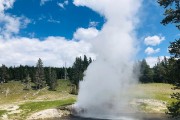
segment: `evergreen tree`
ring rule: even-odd
[[[173,82],[175,86],[174,89],[180,89],[180,71],[179,73],[180,69],[180,38],[178,41],[172,42],[170,46],[169,45],[169,50],[170,54],[174,56],[171,56],[170,61],[172,65],[171,72],[173,73],[172,76]],[[172,115],[173,117],[180,118],[180,92],[175,92],[177,93],[173,93],[171,96],[171,97],[176,99],[177,101],[172,103],[172,105],[168,106],[168,110],[169,110],[168,114]]]
[[[162,21],[161,23],[164,25],[166,25],[170,23],[175,23],[176,27],[180,30],[180,0],[158,0],[158,3],[165,8],[165,12],[164,13],[165,17]]]
[[[15,70],[12,66],[11,67],[10,66],[8,70],[9,74],[9,80],[15,80]]]
[[[47,76],[49,76],[50,90],[55,90],[58,84],[57,83],[57,76],[56,71],[51,69],[50,67],[49,69],[49,75]]]
[[[39,57],[39,59],[36,66],[36,70],[35,79],[36,89],[39,89],[45,87],[45,76],[44,72],[43,63],[41,59]]]
[[[91,56],[89,59],[89,64],[93,63],[92,62]]]
[[[0,73],[0,81],[1,83],[5,83],[8,82],[9,76],[8,71],[6,66],[2,64],[1,70]]]
[[[156,65],[153,67],[154,73],[153,78],[154,82],[159,83],[163,83],[164,81],[164,77],[163,79],[164,75],[163,77],[164,71],[164,66],[163,68],[162,63],[159,57],[158,56],[158,60],[156,61],[158,61]]]
[[[147,63],[145,59],[144,58],[140,64],[140,82],[145,83],[153,82],[153,73],[150,67]]]
[[[79,86],[79,80],[80,82],[83,78],[83,74],[84,70],[83,66],[83,62],[81,58],[82,57],[77,57],[72,67],[71,73],[70,74],[72,75],[69,76],[72,83],[73,85],[74,83],[75,87],[73,87],[77,89],[72,91],[76,91],[72,94],[77,94],[77,93]]]
[[[26,77],[24,80],[25,87],[24,90],[30,90],[31,88],[31,79],[28,73]]]
[[[165,16],[161,23],[164,25],[171,23],[175,23],[179,31],[180,29],[180,0],[158,0],[158,3],[166,9],[164,14]],[[171,72],[175,73],[172,76],[172,78],[175,83],[175,88],[173,89],[180,89],[180,73],[179,75],[180,67],[180,37],[177,41],[176,39],[175,42],[171,42],[169,47],[169,51],[171,55],[173,55],[170,59],[171,62],[173,67],[172,66]],[[169,110],[168,114],[172,115],[172,117],[180,118],[180,92],[178,92],[173,94],[172,93],[172,98],[176,98],[177,101],[175,102],[170,106],[168,106],[168,110]]]
[[[76,58],[74,63],[73,64],[72,68],[67,70],[68,72],[68,77],[69,77],[72,84],[73,84],[72,86],[72,90],[71,90],[73,94],[77,94],[77,92],[79,88],[79,83],[82,79],[83,81],[84,72],[92,61],[91,57],[90,59],[89,57],[89,61],[85,55],[84,54],[84,58],[83,61],[81,57],[78,57]]]
[[[89,62],[86,56],[87,55],[84,55],[83,66],[84,72],[86,70],[89,64]]]
[[[161,61],[161,65],[163,69],[162,73],[161,71],[163,78],[163,83],[172,83],[170,82],[171,80],[171,79],[170,75],[171,77],[170,70],[170,66],[169,61],[164,55],[164,59]]]

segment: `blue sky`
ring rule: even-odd
[[[91,21],[96,21],[100,23],[96,26],[98,30],[99,29],[100,29],[104,22],[104,18],[97,13],[86,7],[76,7],[72,2],[72,0],[68,1],[67,5],[64,5],[64,9],[57,4],[59,3],[63,4],[65,0],[50,0],[46,2],[42,5],[40,0],[16,0],[12,9],[8,9],[7,12],[8,13],[19,16],[24,16],[31,20],[31,21],[26,28],[21,30],[20,35],[23,36],[29,37],[29,33],[35,33],[33,37],[44,38],[50,36],[63,36],[68,39],[72,39],[73,35],[77,28],[81,27],[86,28],[88,28]]]
[[[44,60],[46,65],[55,66],[63,66],[65,60],[69,64],[67,65],[71,65],[75,57],[81,55],[86,54],[95,58],[96,55],[89,51],[89,45],[85,45],[85,41],[79,41],[79,39],[90,39],[94,37],[102,28],[106,21],[105,17],[87,7],[77,6],[73,4],[73,0],[11,0],[8,2],[7,0],[3,0],[0,3],[0,64],[14,65],[23,64],[33,65],[37,60],[37,58],[42,57]],[[145,58],[152,67],[155,62],[158,56],[169,56],[167,49],[170,41],[173,41],[180,36],[180,34],[175,25],[170,25],[164,26],[160,24],[160,23],[163,18],[163,13],[164,9],[157,4],[155,0],[144,0],[142,4],[138,14],[139,18],[139,23],[136,27],[135,31],[137,35],[139,51],[136,58],[140,60]],[[56,42],[50,43],[51,39],[59,42],[54,44]],[[58,51],[52,50],[55,47],[59,47]],[[32,47],[31,44],[36,44],[36,47]],[[58,65],[53,63],[58,61]],[[47,56],[52,57],[50,60]],[[67,42],[65,41],[74,41],[72,42]],[[31,54],[33,56],[27,56]],[[18,55],[20,59],[18,59]]]

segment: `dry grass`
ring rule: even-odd
[[[75,98],[74,96],[69,94],[69,90],[70,90],[69,86],[70,82],[68,81],[63,80],[59,80],[58,82],[58,86],[56,91],[49,91],[47,86],[46,88],[39,90],[23,90],[24,86],[21,82],[17,81],[12,81],[7,83],[1,84],[0,85],[0,105],[3,104],[7,104],[22,101],[29,101],[34,100],[38,101],[43,100],[55,100],[60,99],[71,98],[71,97]],[[6,93],[7,89],[9,91],[7,95],[6,97]]]
[[[172,92],[176,92],[179,90],[172,90],[173,86],[169,84],[157,83],[150,83],[148,84],[138,84],[138,85],[136,88],[135,86],[137,93],[136,92],[137,96],[135,97],[140,98],[147,98],[160,100],[165,101],[169,103],[170,103],[175,100],[171,98],[170,94],[174,93]]]

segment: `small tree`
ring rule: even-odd
[[[44,72],[43,63],[41,59],[39,57],[39,59],[36,66],[36,70],[35,79],[36,89],[39,89],[45,87],[45,76]]]
[[[57,84],[58,86],[57,81],[57,76],[56,71],[51,69],[50,67],[49,69],[49,73],[48,77],[49,75],[48,79],[49,77],[50,89],[52,90],[56,90]]]
[[[25,90],[30,90],[31,88],[31,79],[29,75],[28,73],[24,81],[25,85],[24,91]]]

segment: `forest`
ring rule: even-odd
[[[88,59],[85,54],[83,58],[83,60],[81,57],[77,57],[72,67],[64,68],[66,67],[44,67],[43,62],[40,58],[38,60],[36,66],[26,66],[28,65],[23,66],[23,65],[11,67],[7,67],[7,66],[3,64],[0,68],[0,83],[3,84],[3,83],[7,83],[10,81],[21,81],[27,87],[24,89],[40,89],[46,86],[49,86],[50,90],[55,90],[58,78],[59,79],[69,79],[71,82],[73,84],[77,86],[78,86],[79,81],[82,80],[83,76],[83,72],[87,69],[88,65],[92,62],[92,59],[90,58]],[[30,84],[31,82],[35,84],[32,87]]]
[[[83,56],[85,57],[77,57],[74,62],[72,67],[64,68],[66,67],[45,67],[43,66],[43,62],[40,58],[37,62],[36,66],[23,66],[23,65],[11,67],[7,67],[3,64],[0,68],[0,82],[2,83],[6,83],[13,80],[16,81],[20,81],[25,84],[32,82],[36,85],[37,89],[42,88],[47,85],[51,87],[51,83],[55,84],[58,79],[68,79],[70,80],[72,84],[76,85],[78,88],[79,81],[83,79],[84,74],[83,74],[91,62],[93,62],[91,58],[88,59],[86,55]],[[147,63],[145,59],[142,60],[135,63],[134,67],[134,71],[135,71],[139,79],[140,84],[141,83],[166,83],[175,84],[176,82],[174,77],[179,76],[179,74],[175,75],[179,69],[177,64],[174,59],[169,59],[165,57],[162,61],[158,57],[157,62],[155,66],[151,68],[150,67]]]

